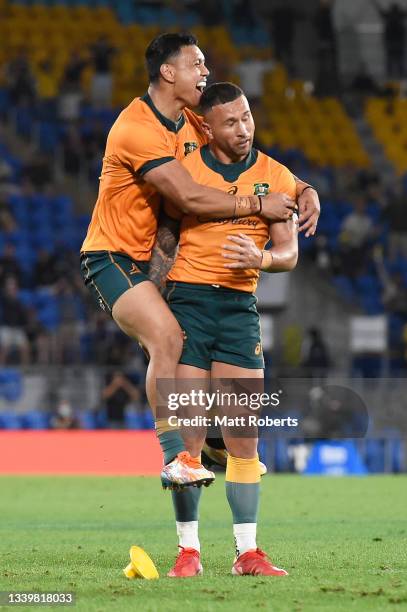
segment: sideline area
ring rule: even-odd
[[[0,432],[0,474],[49,474],[126,475],[158,475],[162,467],[162,455],[154,431],[24,431]]]

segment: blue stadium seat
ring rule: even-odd
[[[34,118],[32,110],[28,107],[21,106],[16,109],[15,114],[15,122],[17,134],[23,138],[29,139],[32,134],[34,126]]]
[[[384,456],[385,450],[385,441],[382,439],[366,439],[365,456],[365,464],[367,468],[370,473],[380,473],[384,472],[385,466],[385,460]]]
[[[41,289],[36,292],[36,300],[35,298],[38,319],[48,330],[53,331],[59,326],[59,311],[56,297],[52,293],[52,292],[46,289]]]
[[[43,225],[36,228],[36,231],[31,234],[31,245],[35,250],[39,250],[45,248],[53,250],[55,241],[55,234],[51,226]]]
[[[9,368],[4,368],[0,370],[0,395],[8,402],[15,402],[19,400],[22,396],[24,388],[24,382],[22,377],[19,371],[15,369]]]
[[[47,121],[40,121],[38,127],[39,148],[45,153],[54,153],[58,145],[59,139],[59,135],[58,126],[56,123]]]
[[[347,276],[343,275],[339,275],[333,278],[333,283],[342,297],[347,300],[353,301],[355,297],[355,293],[353,285],[351,280]]]
[[[359,302],[361,306],[368,315],[378,315],[384,313],[384,307],[379,294],[375,295],[363,295],[359,298]]]
[[[99,429],[104,429],[108,427],[108,421],[106,409],[102,408],[104,409],[99,409],[95,414],[96,423],[96,427]]]
[[[384,361],[382,355],[359,355],[354,357],[352,361],[351,372],[351,376],[357,377],[370,378],[377,378],[381,376],[383,371]]]
[[[54,211],[58,211],[58,213],[62,214],[62,212],[66,214],[72,215],[73,207],[72,201],[69,197],[64,195],[53,197],[50,204]]]
[[[0,429],[11,430],[18,430],[22,428],[21,422],[15,412],[10,411],[0,412]]]
[[[8,197],[8,203],[10,207],[12,213],[15,219],[19,225],[25,225],[28,219],[28,200],[24,196],[13,194]]]
[[[380,220],[381,214],[381,209],[380,205],[376,202],[374,201],[370,201],[372,202],[369,202],[366,208],[366,212],[374,224],[377,224]]]
[[[4,88],[0,87],[0,117],[4,118],[7,114],[9,110],[10,106],[9,97],[8,91]]]
[[[81,428],[87,430],[92,430],[97,428],[97,426],[96,415],[94,411],[80,411],[78,415]]]
[[[28,289],[20,289],[19,293],[18,294],[19,301],[27,308],[35,308],[36,303],[36,299],[35,292]]]
[[[141,413],[135,412],[131,410],[127,410],[125,414],[125,425],[126,429],[130,429],[139,430],[144,429],[143,424],[143,418]]]
[[[15,257],[23,271],[26,275],[31,273],[35,264],[36,260],[36,256],[35,252],[30,245],[21,245],[16,247]]]
[[[151,410],[147,409],[140,413],[141,419],[141,428],[145,430],[150,430],[155,428],[155,421],[152,413]]]
[[[27,429],[36,430],[45,430],[49,428],[50,417],[49,413],[39,410],[32,410],[21,415],[21,422],[23,427]]]

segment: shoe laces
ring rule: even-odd
[[[188,451],[184,451],[179,453],[178,452],[177,459],[183,463],[188,466],[196,469],[202,467],[201,463],[196,459],[192,457]]]
[[[247,551],[247,558],[250,558],[255,564],[255,568],[261,567],[265,564],[267,564],[271,563],[270,559],[268,557],[265,552],[258,548],[256,549],[251,551]]]
[[[185,565],[189,564],[191,557],[199,557],[199,553],[196,549],[183,547],[179,545],[180,552],[177,557],[175,564],[174,569],[181,570]]]

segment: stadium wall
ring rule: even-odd
[[[162,465],[162,457],[156,435],[154,431],[8,431],[0,433],[0,474],[75,475],[156,475],[160,473]]]

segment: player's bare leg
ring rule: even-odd
[[[198,533],[198,509],[202,488],[189,487],[181,491],[172,491],[172,497],[176,521],[176,526],[180,551],[175,563],[167,576],[171,577],[190,577],[201,575],[203,570],[200,560],[200,545]],[[193,458],[200,462],[200,454],[206,435],[206,426],[205,427],[183,428],[184,438],[187,449]],[[180,364],[177,369],[177,380],[199,379],[202,383],[201,387],[205,388],[210,379],[210,372],[197,367]],[[188,383],[179,382],[184,391],[188,388]],[[214,474],[209,472],[210,478],[214,479]]]
[[[287,575],[287,571],[274,567],[263,551],[257,548],[256,538],[260,485],[260,469],[257,451],[257,435],[250,438],[237,436],[236,429],[222,426],[223,436],[228,453],[225,484],[227,497],[233,516],[233,530],[236,548],[236,557],[232,570],[233,575],[251,575],[282,576]],[[254,370],[217,362],[212,363],[212,377],[234,379],[254,378],[263,379],[263,369]]]
[[[149,281],[145,281],[131,288],[120,296],[113,306],[112,315],[119,327],[130,337],[140,342],[148,352],[150,359],[146,379],[146,392],[152,411],[156,417],[157,401],[156,383],[157,379],[168,379],[175,382],[176,368],[182,351],[183,335],[178,323],[153,283]],[[184,486],[184,480],[189,486],[195,482],[201,483],[204,478],[210,474],[200,463],[187,466],[181,474],[177,474],[184,465],[183,458],[189,460],[185,453],[185,445],[178,429],[169,426],[168,419],[156,419],[156,430],[164,455],[166,485]]]

